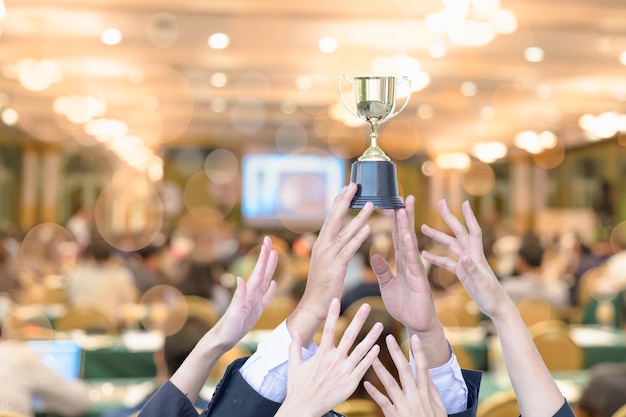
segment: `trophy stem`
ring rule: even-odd
[[[357,159],[360,161],[392,161],[379,146],[378,148],[377,141],[378,135],[377,130],[379,123],[379,119],[374,117],[368,119],[371,126],[371,131],[370,135],[371,143],[369,148],[364,152],[362,156]]]

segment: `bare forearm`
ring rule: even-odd
[[[491,317],[498,333],[507,370],[520,407],[521,415],[530,415],[538,417],[551,417],[563,404],[564,398],[543,361],[525,325],[512,301],[507,300],[507,304],[497,316]]]
[[[170,377],[170,382],[189,398],[192,403],[196,401],[200,392],[207,381],[212,370],[219,359],[228,349],[228,348],[219,342],[218,338],[210,337],[212,332],[208,332],[192,351],[174,374]]]

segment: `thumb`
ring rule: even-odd
[[[393,273],[388,263],[381,254],[374,254],[370,260],[370,264],[374,273],[376,275],[380,285],[383,286],[393,278]]]

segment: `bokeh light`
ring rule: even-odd
[[[565,156],[565,147],[563,141],[558,138],[553,148],[545,150],[544,152],[537,154],[533,154],[533,159],[536,165],[542,168],[547,169],[551,169],[555,168],[560,165],[563,161]]]
[[[145,311],[145,315],[141,320],[143,327],[148,330],[161,333],[166,336],[171,335],[175,333],[182,328],[187,318],[187,310],[184,296],[179,290],[172,286],[166,285],[157,285],[147,290],[141,297],[139,301],[140,305],[144,306]]]
[[[219,183],[215,182],[208,177],[203,170],[193,175],[187,182],[184,187],[183,196],[184,203],[187,210],[193,216],[201,219],[210,216],[215,218],[215,220],[223,219],[233,210],[239,199],[239,186],[233,182]]]
[[[303,150],[308,144],[308,133],[301,123],[294,121],[288,121],[282,123],[277,129],[275,135],[275,141],[277,149],[281,152],[286,153]]]
[[[615,226],[612,230],[610,234],[609,241],[613,252],[616,253],[623,250],[626,246],[626,221],[622,221]]]
[[[126,187],[120,187],[113,183],[105,187],[97,199],[95,207],[95,222],[98,232],[107,243],[118,250],[130,252],[143,248],[155,240],[160,233],[164,217],[163,205],[159,196],[155,189],[143,179],[137,178],[129,178],[126,182]]]
[[[495,184],[495,174],[491,166],[485,163],[477,161],[473,161],[470,165],[468,170],[463,173],[462,180],[463,188],[470,194],[476,196],[481,196],[486,194],[491,191],[491,190]]]
[[[379,145],[392,159],[401,160],[406,160],[413,156],[419,151],[421,144],[421,138],[418,130],[415,124],[408,120],[402,119],[393,119],[382,129],[378,139]]]
[[[218,184],[228,184],[235,180],[239,171],[239,161],[232,151],[225,149],[216,149],[207,155],[204,164],[204,171],[210,180]]]
[[[20,257],[22,266],[27,273],[33,278],[40,281],[44,280],[47,276],[54,275],[64,276],[75,265],[77,257],[77,246],[70,232],[62,226],[54,223],[43,223],[35,226],[28,231],[24,237],[20,250]]]
[[[258,132],[267,122],[267,110],[261,101],[257,99],[248,99],[244,101],[238,101],[231,107],[229,115],[232,126],[241,133],[248,134],[253,134]]]

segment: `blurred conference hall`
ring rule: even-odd
[[[253,354],[259,342],[290,315],[304,292],[313,244],[335,197],[350,180],[357,161],[371,144],[372,125],[365,120],[359,78],[390,77],[386,114],[380,117],[377,144],[394,164],[399,197],[415,196],[415,220],[419,249],[444,256],[448,250],[420,233],[422,223],[449,232],[436,207],[442,198],[460,219],[462,202],[468,200],[481,226],[487,260],[514,301],[546,365],[578,417],[625,417],[626,409],[626,4],[623,0],[394,0],[382,3],[370,0],[266,1],[65,0],[0,0],[0,417],[132,417],[178,365],[171,357],[184,357],[228,308],[238,277],[249,278],[265,235],[270,237],[279,256],[276,295],[251,332],[219,361],[200,394],[202,410],[231,360]],[[461,367],[483,371],[477,417],[519,415],[493,324],[477,307],[453,273],[424,262],[438,315]],[[369,220],[372,233],[348,265],[339,325],[346,326],[361,303],[368,302],[387,333],[394,333],[409,357],[406,331],[386,311],[368,258],[381,253],[394,268],[393,209],[377,209]],[[383,417],[364,390],[359,390],[337,409],[348,417]],[[371,92],[383,85],[367,81]],[[359,212],[352,208],[345,221]]]

